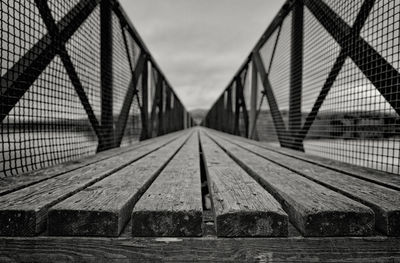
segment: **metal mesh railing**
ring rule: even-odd
[[[77,0],[71,1],[51,0],[0,0],[1,38],[1,73],[0,114],[1,118],[0,177],[20,174],[95,153],[99,151],[132,143],[136,141],[190,126],[192,121],[144,44],[117,1],[101,0]],[[164,93],[156,92],[158,96],[150,97],[151,85],[160,88],[175,96],[174,107],[167,107],[157,115],[152,112],[158,112],[169,99]],[[156,121],[160,122],[167,116],[172,125],[165,125],[162,131],[149,124]],[[150,82],[149,70],[158,77],[156,82]]]
[[[248,126],[239,129],[236,114],[222,111],[220,106],[221,100],[217,100],[203,122],[205,126],[321,156],[392,173],[400,174],[400,79],[399,48],[400,22],[400,1],[378,0],[338,1],[334,0],[288,0],[232,80],[222,97],[226,95],[228,90],[237,94],[244,93],[237,100],[235,112],[248,111]],[[245,71],[249,71],[251,76],[250,83],[232,86]],[[246,107],[240,102],[245,100]]]

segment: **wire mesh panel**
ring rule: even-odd
[[[0,8],[1,30],[0,46],[1,52],[1,76],[5,76],[4,74],[13,67],[15,63],[35,45],[39,40],[43,38],[47,31],[46,27],[41,18],[38,9],[33,1],[16,0],[14,1],[0,1]]]
[[[268,103],[265,97],[263,85],[259,75],[257,75],[257,104],[255,123],[255,133],[253,138],[262,141],[270,143],[274,145],[279,145],[279,142],[274,124],[272,117],[271,111]]]
[[[362,4],[365,0],[338,1],[336,0],[323,0],[324,2],[349,25],[353,25],[356,19],[358,13]],[[389,1],[385,0],[383,0],[387,2]]]
[[[100,58],[101,43],[100,38],[100,8],[98,5],[83,23],[76,32],[66,43],[65,47],[72,61],[74,67],[81,82],[90,104],[97,118],[100,119],[101,115],[101,76],[99,64],[101,63]],[[64,6],[67,5],[64,1],[59,1],[58,5]],[[54,6],[55,10],[60,10],[60,7]],[[55,1],[49,1],[55,5]],[[66,14],[65,10],[62,14]],[[58,14],[60,12],[54,12]]]
[[[354,46],[347,51],[352,55],[346,59],[320,108],[317,118],[311,128],[305,144],[306,151],[339,160],[351,163],[394,173],[399,173],[399,156],[400,146],[398,134],[399,130],[399,115],[392,106],[394,102],[387,99],[370,80],[373,76],[362,70],[362,66],[354,57],[366,56],[368,51]],[[360,36],[364,39],[389,63],[398,71],[398,39],[399,21],[394,12],[399,8],[400,2],[396,1],[377,1],[368,15],[365,24],[358,25],[361,29]],[[346,1],[346,4],[329,3],[342,19],[355,28],[356,18],[366,12],[361,10],[362,1]],[[370,60],[361,61],[363,65],[372,69],[374,75],[379,77],[380,81],[390,81],[388,72],[383,72],[379,70],[377,61]],[[332,49],[335,44],[331,43],[325,43],[326,49]],[[333,60],[338,56],[336,51],[331,55]],[[391,91],[399,93],[399,89]]]
[[[249,65],[248,68],[246,76],[245,74],[245,78],[243,81],[243,90],[244,100],[246,107],[246,111],[250,110],[251,100],[251,79],[252,65]]]
[[[308,113],[310,112],[317,99],[321,89],[326,81],[333,66],[341,50],[340,46],[328,32],[323,27],[306,7],[304,10],[304,62],[303,77],[302,104],[303,122]]]
[[[287,44],[285,41],[289,41],[290,36],[289,19],[285,23],[284,31],[281,26],[275,29],[271,35],[260,49],[259,51],[267,73],[271,73],[272,77],[277,74],[279,78],[274,78],[276,93],[282,103],[277,105],[286,106],[286,114],[288,109],[289,86],[289,76],[287,70],[289,64],[288,57],[289,51]],[[279,141],[277,135],[268,101],[266,98],[263,84],[259,74],[257,74],[257,95],[255,129],[255,133],[253,138],[270,143],[279,145]],[[286,73],[282,80],[279,80],[280,67],[282,67]],[[280,37],[283,30],[283,38]],[[272,71],[272,67],[274,64],[274,71]]]
[[[393,1],[378,0],[373,7],[360,33],[361,37],[367,41],[372,47],[382,55],[384,59],[388,62],[398,71],[400,71],[400,62],[399,51],[400,45],[399,41],[400,35],[400,1],[397,0]]]
[[[121,146],[126,146],[136,142],[139,141],[142,129],[142,122],[140,112],[140,106],[138,105],[143,105],[141,100],[138,95],[135,100],[132,103],[128,116],[128,120],[125,129],[123,137],[121,142]],[[142,94],[141,77],[140,77],[137,88],[139,94]]]
[[[347,59],[328,95],[322,105],[318,116],[320,120],[311,127],[314,134],[319,134],[319,140],[312,139],[306,142],[306,151],[335,159],[382,170],[398,173],[399,147],[399,139],[396,135],[396,129],[399,130],[399,126],[396,122],[397,117],[395,112],[369,81],[365,77],[349,58]]]
[[[278,39],[282,28],[280,27],[277,29],[275,29],[271,36],[267,39],[266,43],[261,47],[259,52],[260,52],[261,57],[266,69],[266,72],[269,73],[275,54],[277,42]]]
[[[136,64],[138,61],[140,52],[141,52],[140,48],[131,35],[125,27],[123,30],[123,35],[124,33],[127,42],[127,46],[129,54],[128,59],[129,60],[131,61],[132,65],[136,65]]]
[[[269,74],[270,83],[278,105],[279,109],[284,120],[287,125],[288,121],[289,101],[290,79],[290,55],[291,19],[291,15],[288,15],[283,22],[280,34],[278,40],[274,57]]]
[[[112,48],[113,56],[113,69],[112,67],[113,75],[113,112],[114,120],[117,120],[122,108],[124,101],[126,95],[132,78],[132,72],[129,65],[129,62],[124,44],[122,32],[119,19],[114,13],[112,16],[112,31],[113,33],[112,38],[113,50]]]
[[[97,138],[91,127],[84,109],[77,95],[61,60],[59,56],[52,58],[51,54],[48,54],[50,62],[29,88],[21,97],[1,123],[1,139],[0,176],[13,175],[48,166],[82,156],[95,153],[97,145]],[[16,63],[23,60],[25,55],[39,40],[44,38],[47,31],[36,7],[34,1],[1,1],[1,45],[2,53],[1,60],[2,88],[8,74]],[[72,6],[58,6],[55,2],[52,6],[55,14],[67,13]],[[21,74],[20,70],[15,69],[14,76]],[[3,105],[9,101],[7,97],[2,100]],[[33,62],[28,59],[26,63]],[[73,37],[75,43],[77,38]]]
[[[112,17],[113,35],[113,64],[113,117],[115,123],[119,118],[121,114],[123,114],[122,110],[128,96],[130,89],[135,89],[133,93],[134,97],[131,103],[123,136],[121,142],[121,146],[125,146],[137,142],[140,138],[141,128],[140,109],[142,93],[141,86],[141,78],[140,76],[137,82],[136,87],[132,87],[133,83],[133,72],[136,68],[139,57],[140,49],[127,30],[122,25],[119,18],[114,13]]]
[[[97,139],[88,121],[87,116],[78,98],[58,55],[49,65],[14,107],[1,124],[2,134],[2,155],[1,162],[3,175],[13,175],[48,166],[82,156],[96,153]]]
[[[71,0],[67,1],[61,0],[48,0],[48,4],[51,11],[51,13],[55,21],[58,22],[76,5],[79,3],[79,0]],[[30,0],[28,1],[24,1],[27,2],[34,2]]]
[[[254,135],[250,133],[249,137],[273,143],[278,141],[281,146],[358,165],[393,173],[400,174],[400,77],[399,48],[400,26],[400,1],[376,0],[337,1],[333,0],[297,0],[287,1],[277,16],[268,28],[241,68],[256,65],[258,89],[245,94],[247,102],[249,96],[257,96],[249,109],[255,121]],[[220,118],[219,113],[214,111],[213,118]]]
[[[116,1],[102,0],[73,0],[69,1],[53,0],[44,1],[36,0],[0,0],[1,53],[0,128],[1,132],[0,151],[0,177],[19,174],[96,153],[98,151],[133,143],[142,138],[148,138],[151,133],[147,131],[148,116],[157,98],[150,95],[156,82],[150,77],[146,69],[150,63],[162,79],[166,80],[142,41]],[[160,119],[164,118],[168,112],[169,120],[180,120],[172,117],[170,109],[165,103]],[[171,132],[171,125],[162,133]],[[154,130],[154,136],[158,135],[160,131]],[[176,124],[177,129],[184,128]]]

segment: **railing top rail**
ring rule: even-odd
[[[122,18],[127,26],[130,33],[135,40],[136,42],[143,51],[147,54],[148,54],[148,59],[153,66],[163,77],[164,81],[167,85],[168,87],[172,87],[172,86],[161,68],[152,55],[150,51],[133,24],[131,20],[124,10],[119,2],[119,0],[111,0],[113,1],[114,9],[117,14],[121,18]],[[175,97],[184,107],[185,111],[187,111],[182,101],[173,89],[171,89],[171,90]]]
[[[213,105],[217,102],[227,89],[232,85],[235,80],[235,76],[239,75],[246,67],[250,63],[253,52],[258,52],[272,34],[279,26],[291,10],[295,1],[304,1],[302,0],[287,0],[282,6],[267,28],[256,43],[238,69],[234,74],[232,79],[228,83],[224,89],[214,102]]]

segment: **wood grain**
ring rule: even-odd
[[[160,140],[140,148],[135,151],[122,154],[78,169],[16,191],[0,197],[0,235],[17,236],[34,235],[44,230],[46,223],[48,209],[53,205],[65,199],[88,186],[104,178],[155,150],[169,143],[169,139],[165,140]]]
[[[329,188],[345,195],[370,207],[375,212],[376,228],[387,235],[396,236],[400,236],[400,192],[386,187],[345,174],[323,167],[295,158],[262,148],[258,146],[233,139],[229,137],[224,137],[225,139],[257,154],[273,162],[281,165]]]
[[[202,202],[200,172],[199,143],[197,131],[185,144],[173,158],[134,207],[131,219],[133,236],[202,236]]]
[[[287,236],[288,232],[288,219],[287,215],[282,209],[279,203],[252,178],[232,160],[213,142],[208,137],[201,133],[201,143],[208,183],[212,201],[212,205],[215,215],[215,223],[217,236],[235,237],[238,236]]]
[[[225,133],[221,133],[217,131],[213,130],[208,130],[218,134],[222,134],[235,140],[244,142],[259,146],[269,150],[273,151],[318,165],[327,168],[359,178],[368,181],[390,188],[400,191],[400,176],[396,174],[389,173],[365,167],[355,165],[330,159],[315,155],[305,153],[293,150],[286,148],[280,148],[269,145],[265,142],[252,140],[246,138]]]
[[[158,137],[154,139],[138,142],[131,146],[111,149],[106,151],[100,152],[95,155],[63,163],[53,166],[33,171],[17,176],[8,177],[0,178],[0,196],[10,193],[23,188],[66,173],[71,172],[78,169],[97,162],[105,160],[114,156],[138,149],[139,148],[155,142],[161,140],[169,139],[171,140],[177,136],[177,133],[167,135]]]
[[[255,178],[271,193],[280,201],[285,210],[289,215],[291,221],[300,231],[305,236],[356,236],[371,235],[374,228],[374,214],[372,210],[365,206],[355,201],[312,181],[307,179],[302,176],[265,159],[216,136],[212,136],[222,148],[226,150],[230,156]]]
[[[400,191],[400,177],[398,174],[394,174],[381,171],[365,167],[355,165],[330,159],[315,155],[307,154],[299,152],[292,150],[282,148],[282,149],[271,147],[272,146],[267,147],[262,143],[258,145],[260,145],[274,151],[312,163],[334,170],[365,180],[390,188]]]
[[[48,215],[48,231],[50,235],[105,236],[118,236],[129,219],[134,205],[140,197],[154,180],[169,161],[182,145],[187,138],[188,134],[186,133],[175,141],[151,153],[139,160],[114,173],[106,178],[90,186],[67,199],[59,203],[50,209]]]
[[[7,262],[144,262],[280,262],[400,262],[400,240],[396,238],[381,237],[361,238],[346,238],[342,237],[330,238],[221,238],[121,238],[58,237],[8,238],[2,237],[0,241],[0,262]]]

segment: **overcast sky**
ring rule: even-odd
[[[262,34],[279,10],[285,1],[281,0],[120,0],[121,4],[174,89],[188,110],[199,108],[208,109],[226,86]]]

